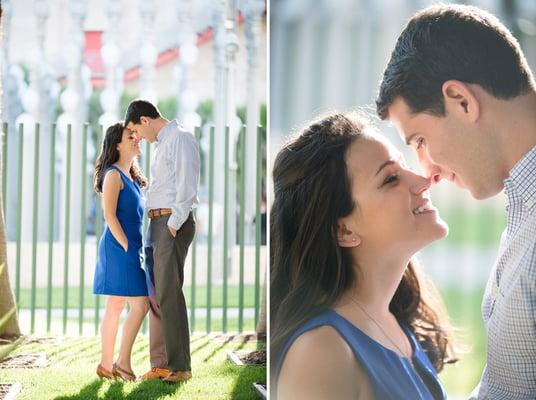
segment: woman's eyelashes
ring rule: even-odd
[[[388,175],[383,182],[382,186],[393,183],[398,182],[398,181],[400,177],[400,172],[396,172],[396,173]]]

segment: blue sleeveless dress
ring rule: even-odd
[[[376,400],[398,400],[402,399],[423,400],[446,400],[447,396],[438,378],[435,370],[416,338],[409,329],[401,325],[412,347],[413,353],[413,365],[408,358],[402,357],[393,351],[385,347],[370,337],[335,311],[330,309],[313,318],[300,327],[289,339],[283,350],[282,354],[277,361],[275,372],[277,380],[285,356],[293,342],[303,333],[318,327],[327,325],[333,327],[350,346],[356,358],[368,376]]]
[[[94,294],[125,296],[148,296],[145,273],[142,267],[142,226],[144,207],[144,199],[138,183],[130,179],[117,166],[111,166],[105,173],[115,168],[120,174],[123,184],[123,188],[119,193],[116,211],[117,217],[128,240],[128,252],[123,248],[115,238],[110,230],[106,225],[99,243],[97,262],[94,277],[93,290]]]

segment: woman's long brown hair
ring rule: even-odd
[[[119,122],[109,127],[106,131],[100,155],[98,157],[96,163],[94,175],[94,188],[97,193],[102,193],[102,187],[105,173],[109,167],[119,160],[119,152],[117,149],[117,145],[122,141],[123,131],[125,127],[123,123]],[[136,181],[143,189],[147,184],[147,179],[143,174],[139,166],[136,157],[133,161],[130,169],[130,173],[134,181]]]
[[[351,213],[355,207],[345,159],[347,151],[351,144],[365,134],[366,124],[357,113],[328,115],[305,128],[298,136],[286,144],[276,157],[273,170],[274,198],[270,220],[271,235],[270,256],[271,281],[270,286],[270,337],[272,393],[276,393],[276,380],[275,367],[282,356],[283,349],[292,334],[309,319],[333,306],[343,293],[353,285],[356,279],[349,253],[337,245],[337,221]],[[390,310],[399,322],[407,326],[415,335],[438,372],[443,368],[444,363],[454,360],[448,324],[440,302],[426,282],[421,278],[414,263],[410,262],[390,303]]]

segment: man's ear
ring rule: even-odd
[[[456,80],[448,80],[443,83],[442,88],[442,92],[445,105],[445,110],[449,113],[455,113],[463,116],[469,119],[470,122],[476,122],[480,115],[480,102],[469,84]]]
[[[149,125],[149,121],[150,122],[148,117],[142,116],[140,118],[140,124],[145,125]]]
[[[354,232],[348,229],[347,225],[340,221],[337,228],[337,242],[340,247],[346,248],[357,247],[361,242],[361,238]]]

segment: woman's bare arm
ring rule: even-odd
[[[122,189],[123,185],[119,172],[111,169],[105,176],[103,184],[103,212],[105,220],[110,230],[117,241],[118,241],[126,252],[128,249],[128,240],[116,215],[117,205],[120,190]]]
[[[333,327],[323,326],[307,332],[300,336],[291,346],[284,360],[279,377],[277,389],[277,400],[299,400],[303,399],[314,400],[363,399],[372,399],[372,394],[368,378],[356,359],[351,348]]]

